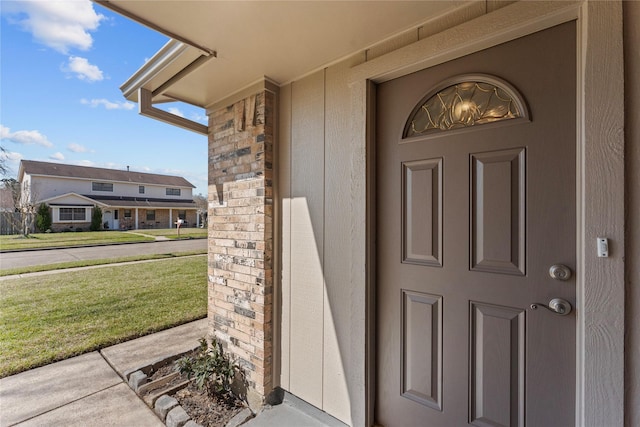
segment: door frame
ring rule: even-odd
[[[374,422],[375,390],[375,285],[375,85],[399,77],[572,20],[577,20],[576,178],[577,254],[576,300],[576,426],[624,426],[624,178],[624,86],[621,1],[593,2],[584,0],[568,2],[519,2],[481,16],[352,68],[349,81],[351,89],[351,140],[354,145],[352,200],[362,200],[362,205],[352,207],[352,237],[361,237],[352,242],[352,254],[362,262],[362,269],[352,269],[352,281],[366,285],[365,309],[365,424],[371,426]],[[596,236],[609,238],[610,258],[596,258]],[[618,307],[617,313],[609,307]]]

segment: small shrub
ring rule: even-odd
[[[101,229],[102,221],[102,211],[100,207],[95,205],[92,214],[90,229],[92,231],[97,231]]]
[[[228,355],[223,352],[222,346],[214,337],[210,346],[205,338],[201,338],[199,347],[196,355],[191,357],[187,356],[183,357],[177,361],[177,370],[183,374],[187,374],[189,379],[194,378],[196,386],[201,390],[205,389],[209,395],[217,395],[224,398],[233,399],[232,384],[235,376],[239,369],[233,362]]]
[[[36,226],[39,231],[43,232],[51,227],[52,223],[52,219],[50,210],[49,206],[45,203],[41,203],[38,208],[36,214]]]

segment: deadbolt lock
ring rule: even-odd
[[[550,277],[556,280],[565,281],[569,280],[572,275],[571,269],[565,265],[559,264],[555,264],[550,267],[549,272]]]

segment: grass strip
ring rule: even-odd
[[[178,237],[176,229],[148,229],[132,230],[131,233],[135,233],[145,235],[157,237],[164,237],[170,239],[185,239],[206,238],[208,234],[208,230],[205,228],[180,228],[180,236]]]
[[[204,317],[207,312],[207,257],[187,257],[148,263],[140,263],[42,276],[6,280],[1,283],[0,304],[0,378],[138,337]]]
[[[154,241],[154,237],[131,233],[114,231],[104,232],[106,231],[99,232],[75,232],[53,233],[37,233],[31,234],[27,237],[19,235],[0,236],[0,251],[10,250],[31,249],[38,249],[50,247],[63,247],[88,245],[109,244]]]
[[[184,252],[160,254],[136,255],[106,259],[84,260],[73,261],[61,263],[23,267],[0,270],[0,277],[7,276],[25,274],[37,272],[49,271],[73,268],[120,263],[171,258],[206,254],[208,250]]]

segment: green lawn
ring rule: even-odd
[[[0,281],[0,378],[9,375],[147,334],[206,316],[207,308],[207,257],[181,258],[33,277]]]
[[[0,251],[28,249],[39,249],[51,247],[62,247],[88,245],[109,244],[154,241],[157,236],[165,237],[171,239],[184,239],[207,238],[207,228],[185,228],[180,230],[180,236],[178,237],[176,229],[147,229],[124,231],[71,232],[49,233],[35,233],[31,234],[26,238],[20,235],[0,236]]]
[[[51,247],[60,247],[84,245],[111,244],[130,242],[142,242],[155,240],[152,236],[147,236],[125,232],[111,231],[99,231],[96,232],[37,233],[31,234],[26,238],[20,235],[0,236],[0,250],[33,249]]]
[[[159,254],[141,255],[134,255],[130,256],[105,259],[82,260],[51,264],[5,269],[0,269],[0,277],[38,272],[66,269],[109,264],[140,261],[162,259],[207,254],[207,249],[199,251],[183,252]]]
[[[166,237],[172,239],[178,239],[177,229],[173,229],[144,229],[132,231],[136,233],[140,233],[151,236],[161,236]],[[180,239],[189,238],[207,238],[207,228],[180,228]]]

